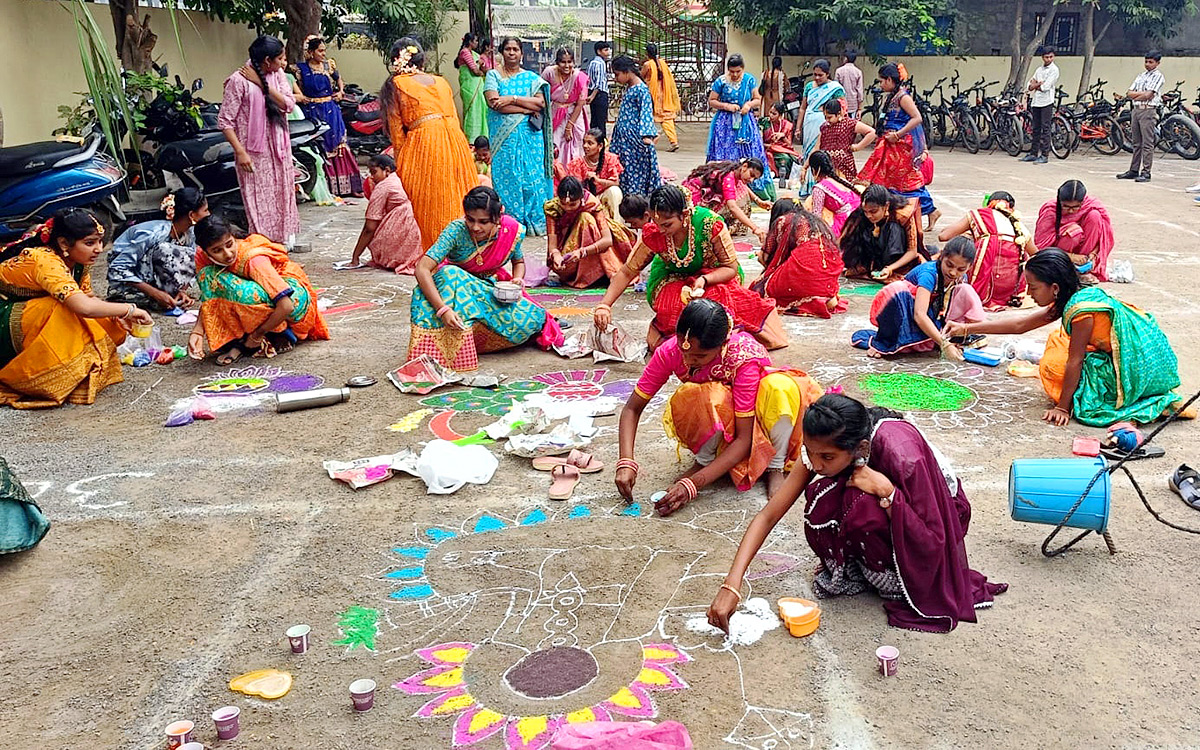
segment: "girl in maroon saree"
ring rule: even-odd
[[[946,461],[914,425],[885,410],[873,409],[845,396],[827,394],[809,407],[803,419],[805,458],[747,528],[730,571],[708,611],[709,622],[728,632],[728,619],[740,602],[744,573],[772,529],[803,493],[806,540],[820,562],[812,587],[819,598],[875,591],[884,600],[890,626],[929,632],[949,632],[962,621],[976,622],[975,610],[991,606],[994,596],[1007,590],[1007,584],[992,583],[968,565],[964,541],[972,511],[961,484]]]

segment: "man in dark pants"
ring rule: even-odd
[[[1125,96],[1132,101],[1131,123],[1133,154],[1129,170],[1118,175],[1116,179],[1132,179],[1140,183],[1151,181],[1151,170],[1156,140],[1155,128],[1156,120],[1156,109],[1161,103],[1161,91],[1165,83],[1164,75],[1158,70],[1162,54],[1155,49],[1146,54],[1144,61],[1145,71],[1136,78]]]
[[[1037,53],[1042,57],[1043,65],[1037,69],[1026,87],[1030,94],[1030,110],[1033,120],[1032,150],[1022,161],[1040,163],[1047,163],[1050,149],[1050,134],[1059,70],[1054,62],[1055,54],[1053,49],[1046,47],[1039,47]]]
[[[586,70],[589,82],[590,126],[601,130],[607,139],[607,124],[609,105],[609,93],[608,60],[611,55],[611,43],[604,41],[595,43],[595,56],[589,63]]]

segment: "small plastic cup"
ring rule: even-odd
[[[199,742],[188,742],[181,746],[180,746],[179,750],[205,750],[204,745]]]
[[[289,640],[292,653],[297,654],[305,653],[308,649],[308,637],[311,630],[310,626],[303,624],[290,627],[285,634]]]
[[[896,647],[890,646],[881,646],[875,651],[878,662],[878,668],[881,675],[887,677],[895,676],[897,669],[899,651]]]
[[[187,743],[192,741],[192,736],[194,729],[194,723],[186,720],[180,720],[170,724],[164,729],[167,739],[167,747],[173,750],[182,746]]]
[[[369,711],[373,706],[375,696],[376,684],[374,680],[366,679],[360,679],[351,683],[349,687],[350,694],[354,711],[359,712]]]
[[[226,740],[233,739],[237,737],[240,731],[240,709],[235,706],[227,706],[219,708],[213,712],[212,716],[219,739]]]
[[[153,332],[154,325],[152,324],[133,324],[131,327],[131,333],[134,337],[141,338],[148,338]]]

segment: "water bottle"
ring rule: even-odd
[[[341,403],[350,400],[350,389],[346,387],[334,387],[332,388],[323,388],[287,393],[279,393],[276,397],[276,412],[282,413]]]

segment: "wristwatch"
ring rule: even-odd
[[[879,499],[879,507],[886,510],[892,506],[895,494],[895,488],[892,493],[885,497]]]

